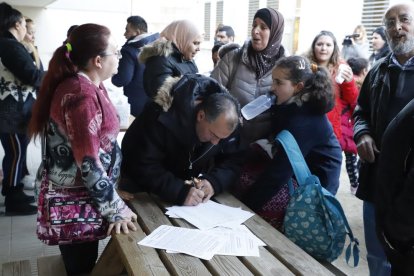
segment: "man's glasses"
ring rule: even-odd
[[[115,51],[117,52],[111,53],[104,53],[99,56],[109,56],[114,55],[119,59],[123,58],[122,57],[122,55],[120,51],[120,50]]]
[[[413,20],[412,16],[408,15],[402,15],[398,17],[398,19],[393,18],[391,19],[386,19],[384,20],[384,24],[388,30],[394,27],[398,22],[401,26],[405,25],[404,26],[411,24],[412,20]]]

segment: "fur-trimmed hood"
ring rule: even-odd
[[[220,58],[222,58],[229,52],[233,50],[241,48],[240,47],[240,45],[236,43],[228,43],[219,48],[219,49],[218,53]]]
[[[172,42],[167,40],[164,38],[159,38],[153,42],[144,46],[141,51],[138,57],[140,63],[146,63],[146,62],[150,57],[155,56],[163,56],[161,55],[167,56],[171,55],[176,50]]]
[[[186,113],[194,109],[198,102],[203,101],[203,99],[212,94],[219,93],[228,93],[227,89],[225,88],[215,80],[209,77],[204,76],[200,74],[189,74],[179,77],[168,77],[158,90],[154,98],[154,102],[160,106],[161,106],[164,112],[168,112],[172,108],[180,110],[181,113]]]

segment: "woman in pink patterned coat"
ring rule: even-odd
[[[123,232],[128,233],[128,229],[135,230],[134,221],[136,216],[119,196],[114,188],[119,176],[119,168],[121,160],[121,152],[116,140],[119,130],[119,120],[115,109],[102,82],[116,73],[120,54],[108,28],[104,26],[93,24],[84,24],[75,29],[71,34],[67,43],[56,50],[49,65],[49,69],[42,84],[37,101],[33,109],[33,114],[30,126],[30,136],[40,136],[46,128],[48,167],[47,171],[49,180],[58,187],[86,187],[93,201],[93,205],[100,214],[109,222],[108,236],[114,228],[117,233]],[[98,241],[71,244],[59,245],[68,275],[88,273],[93,269],[98,253]],[[38,173],[37,185],[41,182],[41,177]],[[39,172],[43,169],[42,164]]]

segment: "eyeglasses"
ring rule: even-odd
[[[104,53],[99,56],[101,56],[105,57],[106,56],[110,56],[114,55],[119,59],[123,58],[122,57],[122,55],[120,51],[120,50],[115,51],[117,52],[111,53]]]
[[[388,30],[394,27],[398,23],[402,26],[406,26],[410,24],[411,24],[412,20],[413,20],[412,16],[408,15],[400,15],[398,18],[398,20],[394,18],[390,19],[386,19],[384,20],[384,24]]]

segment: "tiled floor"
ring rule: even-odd
[[[4,217],[4,198],[0,196],[0,264],[11,261],[27,259],[31,261],[32,271],[33,275],[37,275],[36,259],[41,256],[54,255],[60,254],[57,246],[47,246],[41,243],[36,237],[35,230],[36,220],[36,216]],[[358,268],[353,268],[346,264],[343,254],[333,263],[348,275],[360,275],[362,276],[369,275],[367,266],[366,257],[365,241],[363,236],[362,213],[362,202],[350,194],[348,177],[344,168],[341,175],[341,185],[337,196],[341,202],[355,236],[360,240],[360,262]],[[38,160],[28,160],[29,169],[33,174]],[[109,239],[100,242],[100,252],[102,251]]]

